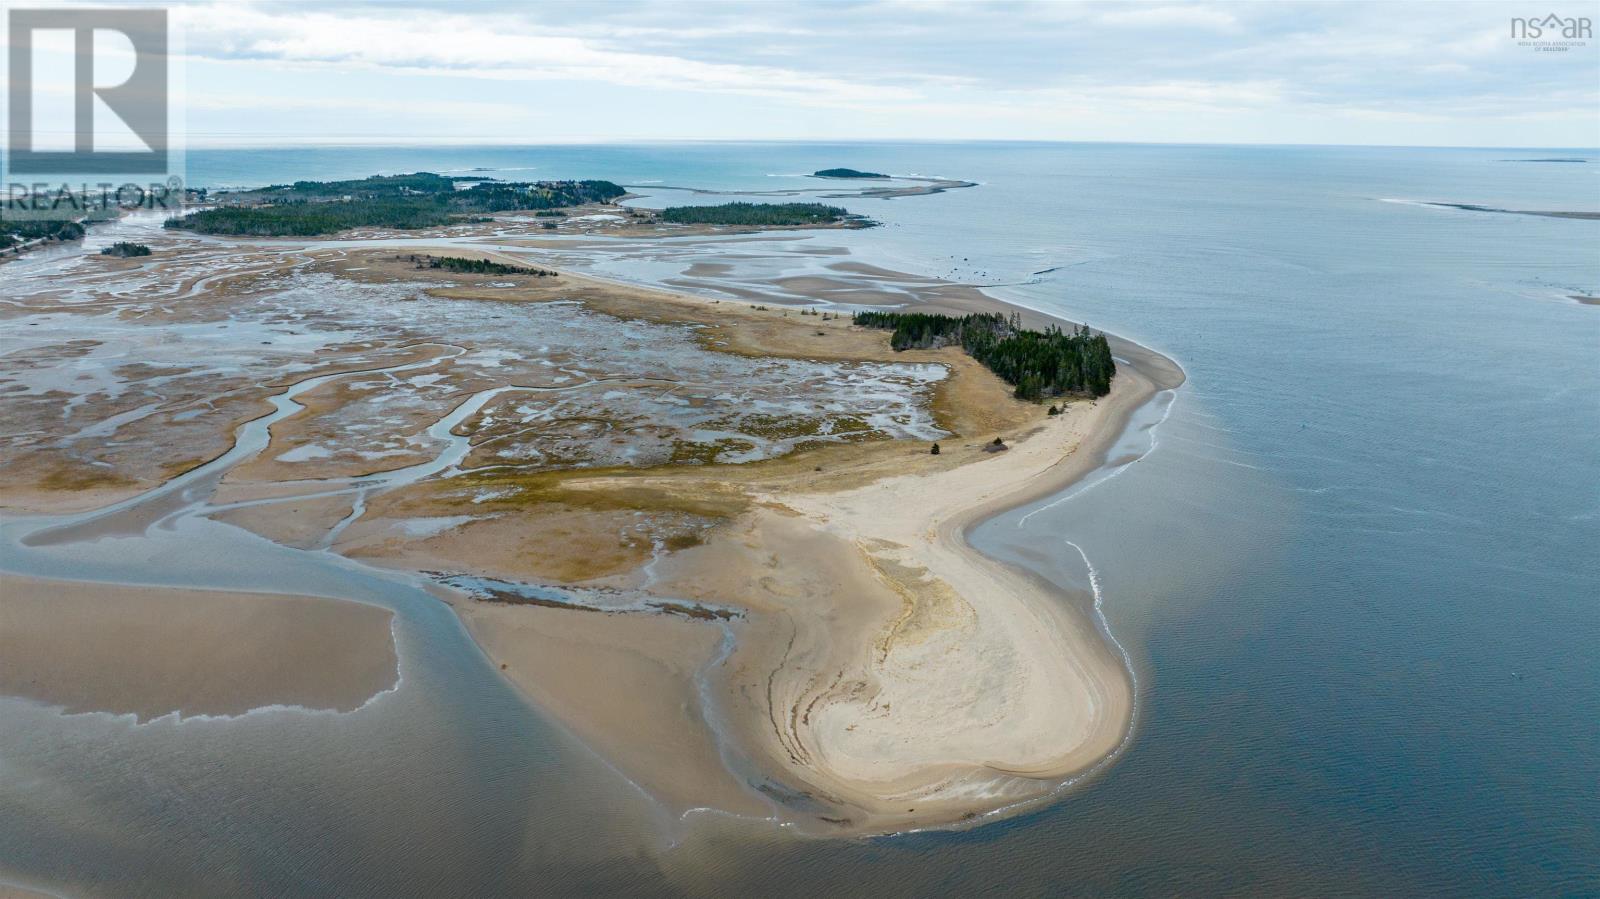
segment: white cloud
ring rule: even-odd
[[[1216,140],[1322,139],[1388,143],[1426,133],[1443,143],[1470,143],[1520,122],[1540,121],[1577,144],[1593,141],[1581,118],[1600,109],[1600,45],[1570,54],[1530,54],[1503,35],[1509,5],[1437,2],[1403,17],[1381,2],[1104,3],[868,2],[844,4],[684,3],[403,6],[214,4],[173,7],[186,29],[188,54],[209,73],[222,72],[244,100],[232,101],[215,90],[191,103],[201,121],[257,109],[264,131],[278,114],[295,131],[408,128],[425,135],[483,132],[507,140],[559,140],[572,137],[951,137]]]
[[[1127,8],[1112,10],[1098,15],[1095,20],[1103,24],[1116,26],[1174,28],[1205,28],[1223,30],[1232,29],[1237,23],[1237,19],[1229,12],[1215,7],[1195,5],[1153,6],[1129,3]]]
[[[246,59],[296,64],[388,69],[402,72],[502,80],[567,80],[596,81],[636,88],[693,90],[782,97],[803,102],[849,104],[910,99],[915,95],[904,88],[855,82],[767,66],[704,62],[678,56],[608,49],[591,39],[550,33],[517,17],[452,15],[412,16],[316,13],[285,15],[282,7],[270,13],[250,6],[178,7],[185,29],[189,55],[205,58]]]

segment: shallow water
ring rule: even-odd
[[[791,838],[757,824],[706,817],[662,831],[649,802],[500,686],[444,608],[419,591],[330,557],[313,567],[280,564],[285,592],[355,592],[400,610],[403,687],[348,717],[267,711],[237,721],[133,724],[0,702],[0,877],[91,894],[229,893],[247,879],[273,893],[362,895],[608,891],[789,895],[853,889],[898,896],[984,888],[1031,894],[1294,893],[1534,895],[1600,893],[1600,562],[1600,453],[1600,310],[1566,298],[1600,289],[1600,223],[1449,210],[1385,200],[1465,202],[1514,208],[1600,209],[1600,165],[1503,164],[1519,151],[918,144],[193,152],[190,181],[227,184],[488,166],[516,167],[507,177],[583,176],[752,191],[807,186],[792,174],[831,165],[970,178],[983,186],[921,198],[835,201],[885,222],[867,231],[832,231],[715,249],[726,283],[819,272],[840,258],[993,286],[995,296],[1085,320],[1173,355],[1190,376],[1165,407],[1145,409],[1102,470],[1065,502],[1045,501],[987,523],[973,538],[985,549],[1100,597],[1109,628],[1130,654],[1142,687],[1136,733],[1115,766],[1048,806],[971,830],[848,842]],[[224,526],[188,520],[135,553],[111,537],[86,552],[39,546],[30,564],[106,579],[178,557],[196,585],[235,586],[207,540],[273,565],[279,549]],[[615,252],[589,264],[602,274],[667,282],[711,251],[685,240],[670,255]]]

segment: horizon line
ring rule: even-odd
[[[996,144],[1218,147],[1351,148],[1393,149],[1564,150],[1600,153],[1600,146],[1543,146],[1520,144],[1489,144],[1481,145],[1445,144],[1335,143],[1256,141],[1156,141],[1099,139],[986,138],[586,138],[530,140],[489,138],[457,140],[438,140],[385,137],[371,140],[345,139],[290,142],[229,142],[190,144],[176,149],[179,153],[200,150],[324,149],[470,147],[554,147],[559,146],[751,144],[777,145],[836,144]]]

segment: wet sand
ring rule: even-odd
[[[623,615],[463,600],[454,604],[474,639],[510,680],[541,708],[566,724],[571,731],[678,815],[696,808],[712,808],[739,815],[766,817],[770,812],[721,761],[715,735],[700,712],[696,674],[715,660],[724,636],[717,628],[687,619],[660,615]]]
[[[176,713],[179,717],[234,716],[266,706],[297,706],[309,709],[351,711],[397,683],[396,655],[390,629],[392,613],[372,605],[300,596],[144,587],[5,576],[0,590],[0,694],[28,698],[76,713],[92,711],[136,715],[141,722]]]
[[[806,519],[807,525],[849,545],[871,566],[878,582],[894,594],[889,617],[868,642],[850,628],[830,628],[809,652],[828,664],[794,662],[802,649],[798,640],[770,682],[773,696],[783,696],[769,740],[798,763],[809,783],[866,810],[872,831],[948,823],[1051,792],[1058,782],[1092,765],[1121,744],[1132,713],[1132,685],[1120,656],[1109,648],[1084,608],[1074,608],[1049,586],[980,554],[965,542],[966,528],[1034,496],[1058,491],[1095,466],[1094,445],[1152,393],[1150,381],[1125,370],[1111,396],[1044,425],[1007,451],[935,476],[900,476],[844,493],[780,499]],[[830,608],[857,597],[833,596],[807,611],[828,623]]]

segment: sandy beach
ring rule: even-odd
[[[967,527],[1024,499],[1061,489],[1094,466],[1092,442],[1149,395],[1149,382],[1125,371],[1111,395],[1074,415],[1046,423],[1007,451],[936,476],[900,476],[840,494],[787,497],[777,501],[801,514],[807,527],[847,544],[874,573],[886,612],[870,642],[857,631],[834,627],[810,647],[796,639],[771,680],[771,741],[798,765],[811,785],[864,808],[872,829],[902,828],[961,819],[991,809],[999,796],[1025,799],[1098,761],[1121,742],[1132,711],[1132,686],[1120,656],[1108,647],[1085,608],[1073,606],[1048,585],[975,552],[964,539]],[[849,595],[799,603],[797,611],[830,622],[829,607],[863,598]]]

